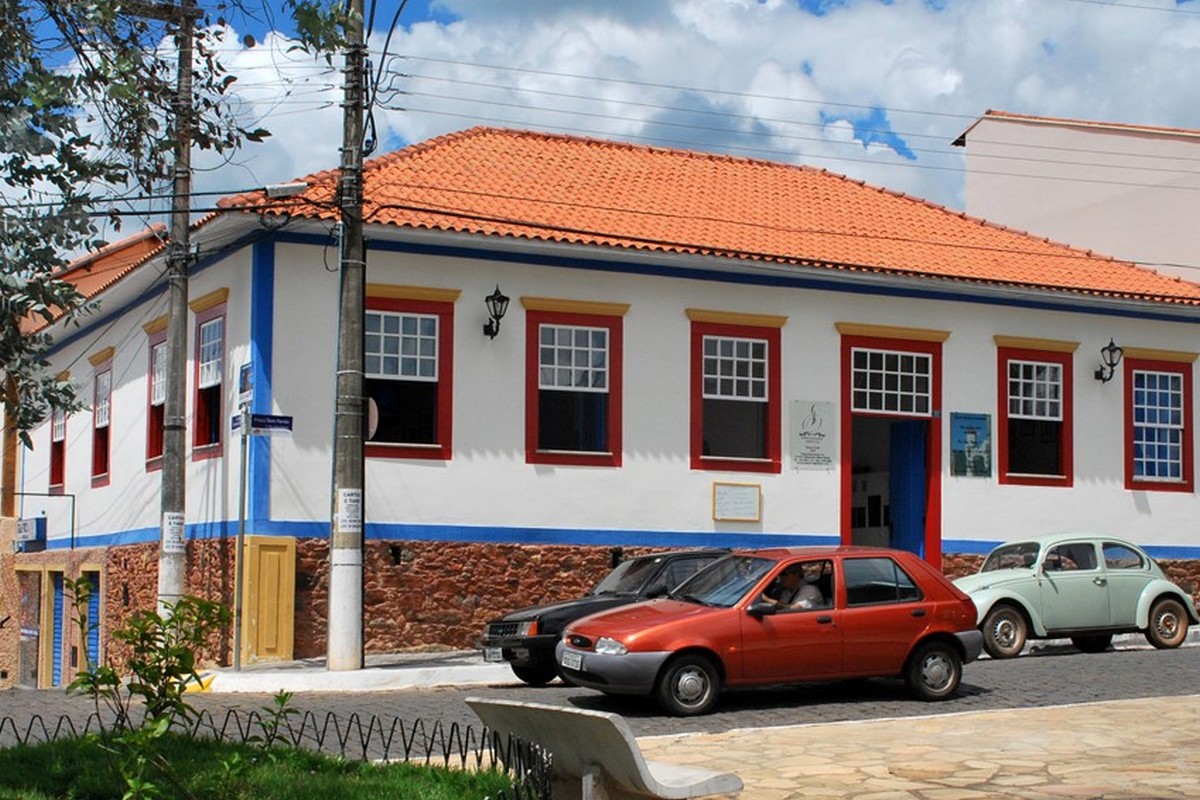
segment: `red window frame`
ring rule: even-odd
[[[691,470],[781,473],[781,383],[781,332],[778,327],[712,322],[692,320],[691,329],[690,433]],[[765,459],[735,459],[703,455],[704,405],[703,391],[704,363],[703,341],[705,336],[763,340],[767,342],[767,414]]]
[[[997,349],[997,438],[996,442],[998,477],[999,484],[1065,487],[1073,486],[1073,352],[1002,346]],[[1062,415],[1059,445],[1061,452],[1063,474],[1059,476],[1018,474],[1009,474],[1010,455],[1009,450],[1009,411],[1008,372],[1009,362],[1015,360],[1057,364],[1061,369],[1062,390],[1061,395]]]
[[[165,329],[152,334],[148,338],[147,408],[146,457],[146,471],[161,470],[164,441],[163,431],[165,408],[165,401],[157,405],[153,404],[154,356],[155,348],[166,343],[167,333]]]
[[[193,368],[193,412],[192,461],[200,461],[223,456],[225,439],[222,418],[224,405],[226,360],[228,354],[227,341],[228,331],[225,302],[195,314],[194,330],[195,334]],[[222,351],[222,371],[215,409],[209,407],[204,399],[200,385],[201,351],[201,326],[218,318],[222,319],[221,347]],[[199,438],[202,431],[209,429],[214,413],[216,417],[216,441],[203,441]]]
[[[62,494],[65,486],[65,458],[68,416],[62,412],[52,411],[48,428],[50,442],[49,451],[49,467],[48,490],[49,494]],[[59,441],[54,440],[54,415],[62,413],[63,423],[63,436]]]
[[[582,312],[541,310],[526,308],[526,388],[525,395],[526,463],[536,464],[621,467],[623,452],[623,317]],[[539,372],[540,365],[539,348],[540,328],[542,324],[603,328],[607,328],[609,337],[608,370],[608,404],[606,417],[608,452],[602,453],[552,451],[539,451],[538,446],[540,429],[539,396],[540,391]]]
[[[452,456],[453,406],[453,379],[454,303],[442,301],[368,296],[365,307],[369,310],[403,313],[434,315],[438,316],[438,382],[436,406],[436,445],[414,445],[375,443],[365,442],[364,447],[364,456],[374,458],[440,460],[450,460]]]
[[[112,427],[112,363],[111,359],[98,364],[93,373],[93,392],[91,482],[92,487],[100,487],[109,485],[112,461],[111,457]],[[108,420],[104,426],[99,426],[97,412],[100,406],[100,382],[103,375],[108,375],[107,397],[105,399],[108,411]]]
[[[1126,357],[1124,361],[1125,486],[1129,490],[1175,492],[1192,492],[1194,488],[1193,447],[1192,438],[1193,434],[1192,364],[1187,362],[1167,361],[1136,357]],[[1182,454],[1182,479],[1178,481],[1151,480],[1135,477],[1134,416],[1134,372],[1138,370],[1180,374],[1183,390],[1182,405],[1184,416],[1181,440]]]

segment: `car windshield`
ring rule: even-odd
[[[1034,542],[1023,542],[1004,545],[992,551],[982,566],[979,572],[987,572],[1008,569],[1031,568],[1036,564],[1040,545]]]
[[[662,559],[654,556],[654,558],[631,559],[620,564],[592,589],[591,594],[595,595],[606,594],[636,594],[641,588],[657,571]]]
[[[673,598],[707,605],[727,608],[733,606],[775,566],[776,561],[757,557],[732,555],[720,559],[701,570],[669,594]]]

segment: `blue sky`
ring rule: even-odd
[[[641,144],[707,150],[815,166],[956,208],[964,206],[963,152],[949,144],[986,110],[1200,129],[1200,2],[1169,0],[509,0],[409,0],[389,41],[386,36],[400,0],[387,0],[376,5],[370,48],[379,83],[372,117],[379,153],[473,125],[496,125],[619,139]],[[261,25],[234,21],[260,41],[253,49],[234,47],[224,61],[239,76],[243,121],[272,129],[273,138],[221,164],[202,154],[199,186],[220,191],[278,182],[337,165],[341,131],[341,79],[336,70],[297,56]]]

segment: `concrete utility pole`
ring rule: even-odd
[[[175,155],[170,239],[167,252],[168,292],[163,445],[161,480],[161,518],[158,575],[158,606],[161,613],[184,594],[186,562],[185,516],[186,446],[186,377],[187,349],[189,240],[191,177],[190,161],[193,123],[192,86],[193,35],[195,15],[194,0],[181,0],[180,6],[166,5],[139,8],[138,13],[177,20],[178,73],[174,112]]]
[[[349,0],[344,83],[344,130],[340,170],[341,250],[340,291],[333,461],[332,509],[327,634],[327,668],[332,671],[358,670],[364,666],[363,643],[364,395],[364,347],[365,255],[362,212],[364,190],[362,185],[365,46],[363,40],[363,0]]]

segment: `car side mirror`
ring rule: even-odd
[[[756,601],[747,607],[747,613],[752,616],[759,619],[768,615],[773,615],[777,613],[778,609],[775,604],[764,601]]]

